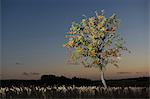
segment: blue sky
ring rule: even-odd
[[[118,69],[111,67],[106,71],[106,77],[111,78],[143,76],[148,72],[148,17],[148,0],[1,0],[2,8],[2,45],[2,66],[1,71],[2,79],[39,79],[41,74],[49,74],[64,75],[68,77],[72,77],[74,76],[98,79],[99,78],[99,74],[98,70],[94,69],[85,69],[82,65],[73,66],[66,63],[67,53],[66,49],[61,46],[67,41],[64,37],[70,26],[72,21],[79,22],[84,14],[88,17],[95,15],[94,11],[99,11],[103,9],[105,10],[105,15],[110,16],[114,11],[122,21],[119,32],[126,41],[127,43],[127,47],[133,52],[129,55],[124,55],[120,63],[120,68]],[[127,74],[121,75],[116,72],[128,72],[130,75]],[[32,75],[37,72],[40,75]],[[24,73],[27,73],[31,76],[24,75]]]

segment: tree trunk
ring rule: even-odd
[[[107,87],[104,77],[104,73],[105,72],[101,71],[101,78],[102,84],[103,84],[106,89]]]

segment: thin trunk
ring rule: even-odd
[[[101,71],[101,78],[102,84],[103,84],[106,89],[107,87],[104,77],[104,73],[105,72]]]

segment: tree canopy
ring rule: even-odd
[[[68,41],[65,45],[64,43],[64,47],[68,48],[70,52],[70,54],[68,58],[71,59],[71,63],[81,63],[86,67],[97,67],[101,69],[102,70],[108,64],[113,64],[114,66],[118,66],[118,63],[121,56],[124,51],[128,51],[128,50],[125,46],[125,42],[118,32],[119,31],[117,31],[120,25],[120,21],[115,13],[113,14],[109,17],[108,18],[103,15],[105,14],[101,11],[100,13],[96,12],[96,16],[91,17],[87,18],[88,17],[83,17],[80,22],[73,22],[68,33],[67,31],[66,39],[67,37]]]

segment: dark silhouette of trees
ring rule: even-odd
[[[37,80],[0,80],[0,86],[2,87],[21,86],[29,86],[27,87],[34,86],[59,86],[63,85],[70,86],[74,85],[77,86],[102,86],[102,83],[98,80],[91,80],[83,78],[74,77],[72,78],[68,78],[64,76],[47,75],[43,75],[42,74],[41,79]],[[126,79],[112,80],[107,80],[107,82],[108,86],[112,86],[116,87],[120,86],[121,87],[130,86],[134,86],[149,87],[149,85],[150,77],[141,77],[137,78],[130,78]]]
[[[60,76],[50,75],[44,75],[42,76],[41,77],[41,82],[45,83],[46,85],[50,85],[48,84],[53,85],[77,85],[78,86],[85,85],[89,86],[87,85],[92,85],[92,81],[87,79],[74,77],[72,79],[68,78],[64,77],[66,76],[62,76],[58,77]]]

